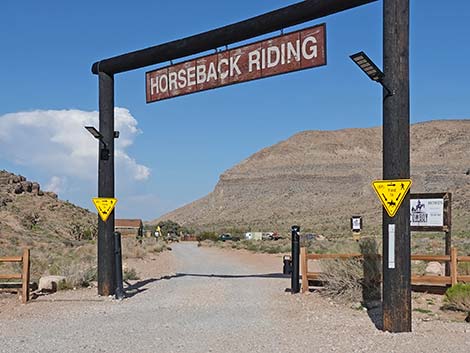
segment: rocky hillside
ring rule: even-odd
[[[0,255],[16,253],[24,246],[45,250],[58,249],[62,246],[71,246],[74,242],[95,237],[97,232],[97,216],[85,209],[76,206],[68,202],[59,200],[56,194],[42,191],[38,183],[29,181],[25,177],[13,174],[3,170],[0,174]]]
[[[286,231],[292,224],[299,223],[303,228],[330,234],[345,232],[349,227],[350,215],[363,215],[367,232],[378,232],[381,222],[381,206],[371,187],[371,180],[382,178],[382,128],[358,129],[331,131],[303,131],[288,139],[258,152],[222,174],[213,192],[203,198],[167,214],[155,221],[170,219],[187,226],[217,229],[232,227],[243,229]],[[414,124],[411,129],[411,176],[413,181],[412,192],[453,192],[453,220],[454,232],[470,231],[470,120],[446,120]]]

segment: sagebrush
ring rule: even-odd
[[[447,289],[445,294],[444,303],[445,301],[444,307],[445,309],[462,311],[466,311],[470,312],[470,283],[458,283]]]

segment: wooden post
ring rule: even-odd
[[[301,292],[304,293],[309,290],[308,289],[308,276],[307,278],[308,269],[307,248],[305,247],[301,247],[300,251],[301,255],[301,273],[302,277],[301,282]]]
[[[109,154],[106,159],[102,154],[104,147],[100,141],[99,145],[98,191],[98,197],[110,198],[114,198],[115,187],[114,172],[114,76],[103,72],[99,72],[99,130],[103,137],[103,141],[106,143]],[[116,287],[116,274],[114,253],[115,251],[115,241],[114,232],[115,214],[114,209],[105,223],[99,217],[98,225],[98,294],[104,296],[114,295]]]
[[[457,284],[458,270],[457,263],[459,262],[457,261],[458,257],[457,248],[453,247],[451,247],[451,255],[450,253],[451,259],[451,264],[450,268],[451,276],[451,285],[453,285]]]
[[[448,210],[445,214],[445,223],[443,223],[447,225],[447,230],[445,233],[445,253],[446,255],[450,255],[450,253],[452,245],[451,235],[452,221],[452,213],[451,209],[452,201],[452,195],[451,193],[447,193],[444,199],[444,210]],[[446,277],[450,275],[450,264],[446,262],[445,273]]]
[[[409,102],[409,0],[383,0],[383,48],[384,86],[391,90],[391,95],[384,88],[383,111],[383,180],[404,179],[410,179],[410,128],[409,117],[410,113]],[[394,217],[389,217],[384,209],[383,214],[383,330],[391,332],[411,332],[411,272],[410,249],[410,218],[409,214],[410,196],[408,193]]]
[[[22,265],[23,263],[22,270],[22,303],[25,304],[29,301],[29,293],[30,271],[30,251],[27,247],[23,250]]]

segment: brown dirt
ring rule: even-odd
[[[64,308],[74,302],[99,302],[112,300],[109,298],[104,298],[97,295],[96,283],[87,288],[80,288],[72,290],[66,290],[47,295],[40,295],[36,297],[32,295],[33,299],[26,305],[21,304],[15,291],[8,291],[2,290],[0,293],[0,315],[5,318],[9,317],[12,318],[25,315],[39,315],[43,312],[48,312],[57,306]],[[150,255],[143,259],[132,258],[125,261],[128,267],[136,270],[139,280],[128,281],[125,286],[132,285],[142,280],[157,279],[174,274],[176,267],[176,262],[170,251]]]
[[[457,317],[449,318],[413,312],[413,332],[408,334],[392,334],[380,331],[373,324],[372,314],[339,305],[314,293],[294,295],[284,292],[288,279],[265,276],[281,271],[281,255],[259,254],[215,248],[199,248],[190,244],[176,244],[174,250],[148,259],[131,261],[131,265],[142,275],[141,283],[153,278],[158,280],[147,283],[137,295],[121,302],[96,296],[96,288],[61,292],[36,299],[27,305],[16,305],[6,312],[4,306],[0,308],[3,346],[8,348],[15,347],[28,351],[33,347],[59,351],[76,351],[87,347],[87,351],[153,351],[198,352],[219,351],[234,352],[247,351],[256,352],[296,350],[300,352],[329,352],[333,351],[368,352],[386,351],[411,352],[440,351],[465,352],[470,339],[468,326]],[[413,298],[414,304],[439,306],[438,297],[422,294]],[[25,339],[15,334],[18,327],[31,329],[31,334]],[[98,341],[93,339],[97,334],[103,339]]]

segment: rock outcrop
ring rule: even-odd
[[[29,181],[24,177],[20,175],[16,175],[3,170],[0,173],[0,191],[4,192],[17,194],[17,195],[25,193],[31,193],[35,195],[42,196],[44,195],[43,191],[40,188],[40,184],[36,182]]]
[[[55,193],[42,191],[39,183],[28,180],[24,177],[1,169],[0,174],[0,253],[5,252],[8,247],[16,250],[20,246],[32,246],[37,243],[50,243],[53,239],[60,241],[91,239],[95,237],[97,232],[97,216],[89,211],[65,201],[61,201]]]

